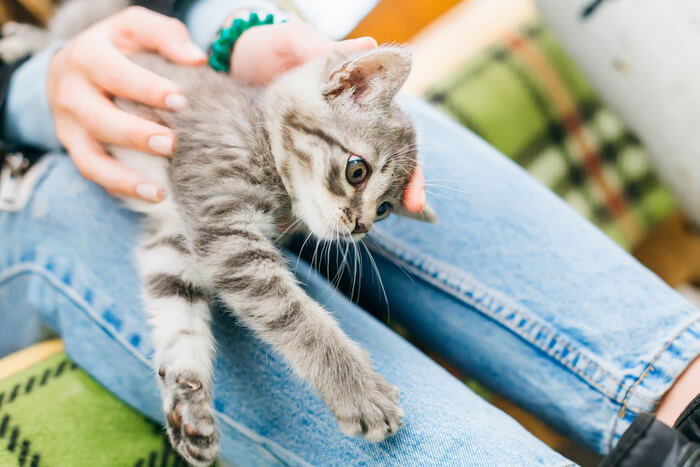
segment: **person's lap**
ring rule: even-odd
[[[376,229],[375,255],[389,299],[392,318],[404,323],[413,334],[472,374],[595,449],[605,451],[610,436],[617,437],[638,410],[649,410],[674,378],[700,350],[698,313],[551,196],[480,141],[428,110],[409,102],[422,130],[427,179],[450,179],[440,196],[429,197],[443,220],[438,226],[388,221]],[[312,295],[332,311],[345,331],[369,350],[378,372],[401,389],[406,424],[397,435],[378,445],[344,437],[316,393],[292,375],[278,356],[221,312],[214,323],[218,346],[215,391],[224,458],[241,462],[320,463],[425,464],[445,462],[477,464],[560,465],[567,462],[372,317],[331,289],[327,281],[300,261],[297,273]],[[60,333],[72,358],[116,395],[153,418],[162,419],[155,377],[147,362],[151,351],[148,330],[141,309],[131,251],[140,228],[138,215],[128,212],[93,184],[84,181],[66,157],[57,156],[23,212],[0,214],[0,268],[0,322],[30,328],[34,312]],[[366,277],[362,284],[364,302],[382,308],[378,283]],[[20,334],[5,327],[0,336],[7,342]],[[624,400],[628,409],[621,424],[615,421]]]
[[[407,414],[401,433],[378,445],[343,436],[331,414],[311,388],[296,378],[277,355],[224,313],[218,313],[214,323],[218,349],[215,373],[215,393],[223,458],[245,465],[267,463],[327,465],[360,463],[405,465],[438,463],[442,460],[496,460],[562,464],[562,458],[547,449],[513,421],[466,389],[462,384],[376,320],[331,289],[327,282],[301,262],[297,273],[312,295],[332,311],[346,332],[368,349],[379,372],[402,389],[402,404]],[[113,393],[150,417],[162,420],[156,379],[148,360],[152,351],[145,318],[140,307],[137,275],[132,264],[132,247],[139,233],[139,219],[90,183],[83,180],[66,156],[56,156],[25,210],[17,214],[2,214],[0,221],[4,239],[0,294],[4,316],[9,305],[22,308],[26,317],[36,312],[60,334],[71,357]]]
[[[406,107],[417,119],[430,200],[441,219],[434,227],[391,217],[375,229],[377,260],[388,295],[392,319],[396,319],[425,344],[474,377],[534,413],[565,434],[600,453],[607,452],[640,411],[654,412],[662,396],[679,374],[700,352],[700,312],[553,194],[488,145],[424,103],[405,98]],[[369,308],[383,308],[377,293],[362,303]],[[407,279],[405,271],[418,282]]]

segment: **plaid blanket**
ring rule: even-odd
[[[428,100],[517,162],[627,250],[634,248],[654,226],[670,214],[674,207],[673,199],[651,170],[647,153],[635,135],[627,129],[616,113],[599,100],[591,86],[560,46],[548,29],[537,20],[505,36],[500,42],[462,65],[453,73],[434,85],[425,96]]]

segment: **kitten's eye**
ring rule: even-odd
[[[360,157],[356,155],[352,155],[348,160],[346,168],[346,177],[349,183],[353,185],[358,185],[365,181],[368,176],[370,171],[369,167],[365,161]]]
[[[389,202],[383,202],[383,203],[379,205],[376,212],[376,216],[375,221],[381,220],[387,217],[389,214],[391,210],[392,206]]]

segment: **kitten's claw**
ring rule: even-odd
[[[215,425],[213,405],[210,390],[204,387],[199,378],[192,372],[182,372],[176,375],[170,375],[168,371],[161,367],[158,373],[161,379],[164,395],[164,400],[168,435],[173,446],[187,461],[196,466],[207,466],[215,461],[218,451],[218,442],[219,434]]]
[[[347,436],[355,436],[360,434],[369,441],[378,442],[395,433],[401,425],[404,413],[398,403],[399,395],[398,389],[389,383],[375,372],[370,379],[371,384],[367,384],[365,392],[355,394],[354,399],[350,401],[350,410],[337,410],[336,415],[341,429]]]

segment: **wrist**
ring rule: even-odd
[[[698,382],[700,381],[700,357],[697,357],[683,372],[664,396],[657,411],[656,416],[659,420],[669,426],[673,426],[674,422],[691,400],[692,401],[700,392],[700,387]]]
[[[216,70],[222,72],[226,72],[230,71],[234,48],[236,44],[242,35],[249,30],[255,27],[274,24],[275,18],[271,12],[262,19],[257,12],[251,12],[246,19],[238,18],[234,16],[230,26],[222,28],[219,32],[217,39],[212,43],[209,60],[210,66]]]

